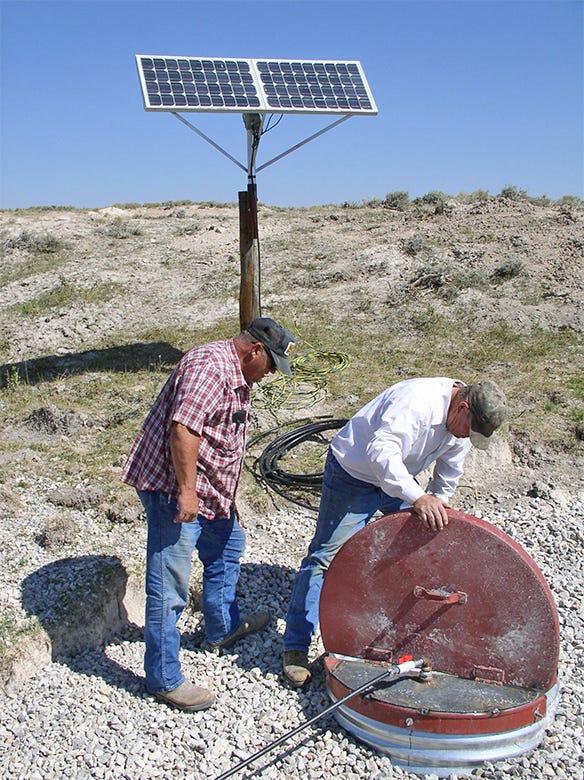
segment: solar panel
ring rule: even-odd
[[[146,109],[154,111],[211,111],[216,112],[377,114],[377,108],[360,62],[355,61],[234,59],[152,55],[135,55]]]
[[[320,113],[377,113],[373,99],[360,64],[355,62],[298,61],[276,60],[256,60],[255,64],[258,70],[268,108],[273,111],[314,111]]]

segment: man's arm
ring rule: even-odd
[[[428,486],[428,491],[446,501],[455,491],[459,481],[463,473],[464,460],[471,446],[469,439],[459,439],[457,442],[437,459],[433,470],[433,474]]]
[[[470,446],[469,440],[460,440],[446,453],[437,459],[430,482],[427,488],[428,493],[413,504],[414,510],[431,530],[441,530],[448,522],[448,518],[444,508],[448,499],[454,492],[463,472],[462,468],[465,456]]]
[[[200,436],[181,423],[173,422],[170,434],[170,449],[172,462],[178,485],[178,512],[175,518],[175,522],[193,522],[198,515],[199,501],[196,490],[197,463],[200,441]]]
[[[383,489],[388,495],[399,498],[412,506],[414,512],[430,530],[440,531],[449,523],[444,502],[437,496],[425,493],[408,471],[403,461],[410,451],[421,423],[420,416],[407,406],[402,410],[393,409],[393,416],[383,420],[367,448],[367,452],[373,472],[379,477]]]

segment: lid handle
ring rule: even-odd
[[[466,593],[461,591],[449,591],[443,588],[428,589],[420,585],[415,585],[413,591],[413,595],[417,598],[421,598],[432,601],[437,601],[447,605],[450,604],[466,604],[468,597]]]

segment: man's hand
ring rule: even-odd
[[[239,509],[234,500],[233,509],[239,525],[242,529],[246,529],[246,524],[244,520],[242,518]]]
[[[423,521],[427,528],[433,531],[439,531],[448,525],[448,517],[446,511],[446,506],[444,502],[436,496],[429,494],[424,494],[413,503],[413,509],[416,515]]]
[[[179,523],[186,522],[193,522],[197,517],[199,505],[199,498],[194,490],[184,490],[179,493],[177,501],[178,507],[178,511],[173,521]]]

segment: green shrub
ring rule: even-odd
[[[501,199],[514,200],[512,201],[526,200],[528,196],[526,191],[518,189],[515,185],[508,185],[503,187],[501,191],[497,197]]]
[[[457,195],[456,199],[463,203],[480,203],[487,202],[491,197],[488,191],[482,189],[478,189],[470,193],[462,192]]]
[[[7,249],[19,249],[38,254],[52,254],[57,252],[64,248],[66,244],[51,233],[36,234],[29,231],[24,230],[17,236],[13,237],[9,237],[4,240],[4,247]]]
[[[520,259],[513,258],[509,258],[497,266],[492,273],[492,278],[496,281],[505,281],[513,278],[521,274],[523,270],[523,264]]]
[[[80,301],[87,303],[100,303],[113,297],[122,289],[118,283],[97,283],[87,288],[78,288],[65,279],[61,277],[58,286],[44,293],[21,304],[15,304],[12,309],[23,315],[36,316],[54,308],[65,307]]]
[[[445,203],[447,199],[447,195],[441,191],[431,191],[421,196],[413,201],[416,203],[435,205]]]
[[[446,301],[452,301],[457,297],[460,291],[469,288],[484,289],[489,286],[489,279],[483,272],[476,270],[459,270],[442,264],[430,262],[421,266],[412,276],[409,282],[410,288],[426,289],[435,291],[439,297]]]
[[[142,230],[136,225],[131,225],[118,217],[111,222],[110,224],[97,228],[96,232],[107,237],[119,239],[125,239],[136,236],[142,235]]]
[[[491,196],[487,190],[477,189],[470,194],[470,198],[471,202],[485,202],[489,200]]]
[[[395,191],[387,194],[381,203],[384,208],[403,211],[409,206],[409,194],[405,191]]]
[[[40,314],[49,309],[56,308],[70,304],[75,300],[76,294],[75,288],[66,280],[61,277],[59,286],[21,304],[17,304],[15,307],[21,314],[34,316]]]
[[[564,195],[556,202],[562,207],[580,209],[584,208],[584,200],[578,196],[572,195]]]
[[[536,205],[542,206],[546,206],[550,205],[552,201],[546,194],[541,194],[543,195],[529,197],[530,202]]]
[[[196,204],[191,201],[175,201],[174,204],[177,205],[196,205],[200,208],[220,208],[220,209],[233,207],[235,204],[232,202],[222,202],[210,200],[197,203]]]
[[[570,417],[574,424],[574,432],[576,436],[579,440],[584,441],[584,407],[577,407],[572,409],[570,413]]]
[[[173,234],[176,236],[193,235],[197,233],[201,230],[200,226],[196,223],[189,223],[191,224],[180,225],[174,230]]]
[[[416,310],[412,315],[411,320],[413,328],[419,333],[425,335],[443,335],[448,327],[447,320],[430,305],[423,309]]]
[[[21,208],[5,209],[0,209],[0,213],[23,213],[21,212],[35,213],[49,211],[78,211],[76,212],[84,211],[85,209],[76,207],[71,205],[48,205],[44,206],[33,206]]]
[[[432,289],[436,290],[441,288],[446,284],[449,279],[448,271],[445,267],[435,264],[425,264],[418,269],[413,275],[410,281],[410,286],[425,289]]]
[[[409,255],[413,257],[419,254],[431,251],[431,246],[425,237],[420,234],[416,234],[411,237],[403,240],[402,244],[404,251]]]
[[[568,382],[568,386],[574,395],[578,400],[584,401],[584,372],[571,378]]]

